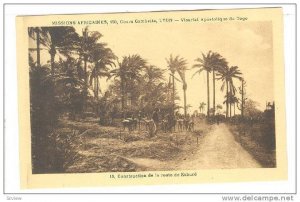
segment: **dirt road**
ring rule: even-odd
[[[131,159],[137,164],[146,167],[150,170],[186,170],[209,169],[215,169],[238,168],[250,168],[261,167],[261,165],[242,147],[239,143],[235,141],[234,137],[225,124],[221,123],[223,124],[214,125],[211,131],[203,138],[199,144],[198,148],[193,154],[182,156],[178,159],[174,159],[174,161],[163,162],[161,161],[150,159]]]
[[[192,155],[192,158],[188,159],[184,162],[176,167],[179,169],[198,169],[213,168],[217,169],[224,168],[249,168],[260,167],[259,163],[237,142],[235,141],[233,136],[225,124],[221,124],[219,125],[215,125],[212,131],[204,137],[201,145],[199,145],[199,149],[195,155]]]

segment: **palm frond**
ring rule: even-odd
[[[204,69],[202,69],[204,68],[200,69],[193,74],[191,78],[193,78],[196,74],[200,74]]]

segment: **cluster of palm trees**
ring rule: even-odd
[[[201,102],[199,108],[202,113],[206,104],[207,106],[207,116],[215,115],[216,109],[216,101],[215,97],[216,93],[216,89],[215,84],[217,80],[222,80],[221,92],[226,88],[225,100],[223,104],[226,104],[226,117],[232,117],[232,105],[235,113],[235,106],[240,104],[242,113],[243,111],[244,101],[243,94],[241,92],[242,98],[238,99],[236,95],[236,88],[233,81],[235,79],[242,81],[242,86],[245,82],[241,76],[242,74],[237,66],[233,66],[229,67],[227,61],[220,54],[215,52],[210,51],[206,54],[202,53],[202,57],[195,59],[196,63],[191,67],[197,69],[193,76],[202,72],[206,72],[207,80],[207,103]],[[178,55],[174,58],[171,54],[167,60],[168,68],[170,72],[170,76],[172,80],[173,94],[175,96],[175,80],[176,80],[182,83],[184,95],[184,114],[186,117],[187,111],[187,103],[186,96],[187,84],[185,76],[188,69],[187,66],[187,60],[186,60]],[[213,105],[211,110],[210,106],[210,76],[212,73],[213,93]],[[176,78],[176,72],[180,77],[180,79]],[[175,106],[174,99],[173,97],[173,106]],[[220,105],[217,105],[217,108],[220,109]]]
[[[119,111],[138,110],[145,107],[149,112],[159,105],[167,108],[172,100],[178,99],[173,92],[171,100],[170,93],[171,84],[165,81],[163,75],[165,71],[150,64],[138,54],[125,56],[120,61],[106,44],[100,41],[102,34],[96,31],[90,31],[87,27],[82,30],[82,35],[79,35],[73,27],[33,27],[28,29],[28,34],[36,43],[35,48],[30,48],[29,51],[36,54],[36,59],[35,66],[41,69],[41,55],[47,51],[50,56],[50,62],[44,66],[50,67],[52,79],[62,86],[56,85],[56,88],[61,90],[57,97],[65,96],[64,102],[74,106],[70,108],[75,110],[82,107],[83,111],[87,111],[94,105],[98,114],[99,103],[108,111],[116,108],[116,104]],[[103,78],[112,81],[108,89],[104,94],[101,90],[100,79]],[[184,75],[181,74],[184,83]],[[34,55],[30,54],[30,58]],[[78,106],[83,104],[83,107]]]
[[[167,66],[166,70],[170,71],[168,83],[164,77],[165,70],[159,68],[147,63],[147,61],[137,54],[123,57],[121,61],[117,58],[107,44],[100,42],[102,34],[96,31],[90,31],[87,27],[82,30],[82,35],[79,35],[73,27],[33,27],[28,29],[28,34],[36,43],[36,48],[31,48],[30,52],[36,52],[36,66],[41,67],[41,50],[47,50],[50,55],[50,63],[51,74],[57,80],[63,80],[64,86],[72,81],[71,87],[80,91],[76,95],[81,93],[83,109],[87,110],[89,99],[91,96],[98,104],[103,97],[109,104],[120,105],[119,110],[124,111],[134,107],[138,110],[146,108],[150,111],[156,106],[171,108],[173,113],[177,107],[175,101],[178,97],[176,93],[175,80],[181,82],[184,96],[184,114],[186,117],[188,105],[186,95],[187,88],[186,73],[189,70],[187,61],[183,57],[170,55],[166,60]],[[244,82],[242,75],[237,66],[228,67],[228,62],[218,53],[210,51],[206,54],[202,54],[196,61],[192,68],[198,69],[193,76],[202,72],[206,72],[207,82],[207,103],[201,103],[200,110],[202,112],[206,104],[207,112],[207,116],[215,115],[216,109],[216,89],[215,84],[219,79],[222,83],[221,91],[226,89],[225,100],[223,104],[226,104],[226,117],[232,116],[232,105],[235,113],[235,106],[239,104],[243,113],[243,99],[236,98],[236,89],[233,80],[238,79]],[[113,80],[105,94],[101,91],[100,78],[107,78],[107,80]],[[211,103],[210,98],[210,79],[212,73],[213,95],[212,108],[210,108]],[[55,60],[58,54],[59,61]],[[103,106],[107,109],[108,106]]]
[[[216,80],[222,80],[221,92],[226,88],[225,100],[223,104],[226,104],[226,117],[232,117],[232,112],[231,108],[233,104],[234,110],[235,115],[235,105],[239,103],[239,99],[236,96],[236,88],[234,84],[233,79],[237,79],[243,81],[242,74],[237,66],[233,66],[229,67],[227,62],[225,58],[223,58],[220,54],[215,52],[210,51],[206,54],[202,53],[202,57],[200,57],[195,60],[197,63],[192,67],[197,69],[193,76],[199,74],[205,70],[207,78],[207,116],[215,115],[216,109],[216,104],[215,99],[216,91],[215,86]],[[210,74],[212,74],[213,90],[213,106],[211,111],[210,109]],[[203,108],[204,107],[203,103],[200,103],[200,107]],[[243,103],[242,106],[243,109]]]
[[[51,76],[59,76],[60,71],[55,68],[58,64],[54,61],[57,54],[61,58],[67,58],[67,61],[72,61],[72,59],[76,58],[73,66],[77,66],[78,79],[84,80],[84,91],[86,98],[88,95],[88,87],[93,84],[95,97],[97,98],[100,90],[99,85],[99,78],[107,75],[108,66],[113,66],[114,64],[113,60],[116,58],[111,49],[106,47],[106,44],[99,41],[102,36],[102,34],[96,31],[89,31],[87,26],[82,31],[82,36],[80,36],[73,27],[57,26],[59,27],[32,27],[28,29],[29,36],[36,41],[36,48],[29,50],[32,51],[36,51],[36,65],[41,66],[40,60],[41,50],[46,49],[50,55]]]
[[[121,106],[120,111],[124,112],[129,111],[133,112],[142,111],[149,113],[155,109],[153,108],[168,108],[171,104],[171,98],[170,93],[171,87],[169,83],[165,81],[164,76],[165,70],[162,69],[150,64],[144,59],[139,55],[135,54],[135,55],[124,56],[121,62],[118,62],[118,66],[114,69],[109,72],[110,76],[109,78],[114,78],[114,82],[110,86],[110,88],[115,89],[110,91],[112,96],[108,99],[117,99],[119,94],[121,97]]]
[[[131,112],[135,112],[136,115],[139,110],[146,114],[151,114],[155,108],[160,108],[160,109],[169,113],[176,108],[175,104],[175,100],[179,98],[176,95],[175,88],[171,81],[166,81],[164,74],[166,70],[162,69],[150,64],[144,59],[139,55],[135,54],[135,55],[124,56],[121,62],[118,61],[118,64],[116,68],[109,71],[109,75],[108,79],[114,79],[114,82],[110,85],[108,90],[111,94],[106,98],[112,100],[117,100],[120,94],[121,96],[121,107],[119,108],[122,113]]]

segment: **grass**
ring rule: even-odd
[[[272,123],[255,123],[251,124],[247,123],[241,123],[237,125],[231,124],[229,127],[234,136],[236,141],[240,143],[242,147],[248,151],[263,167],[270,168],[276,167],[276,158],[275,137],[274,126],[272,126]]]

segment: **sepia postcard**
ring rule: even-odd
[[[17,59],[18,67],[21,188],[78,187],[91,186],[175,184],[287,180],[287,172],[283,43],[283,17],[281,8],[257,8],[250,9],[206,10],[92,14],[55,15],[41,16],[18,16],[16,20],[17,26]]]

